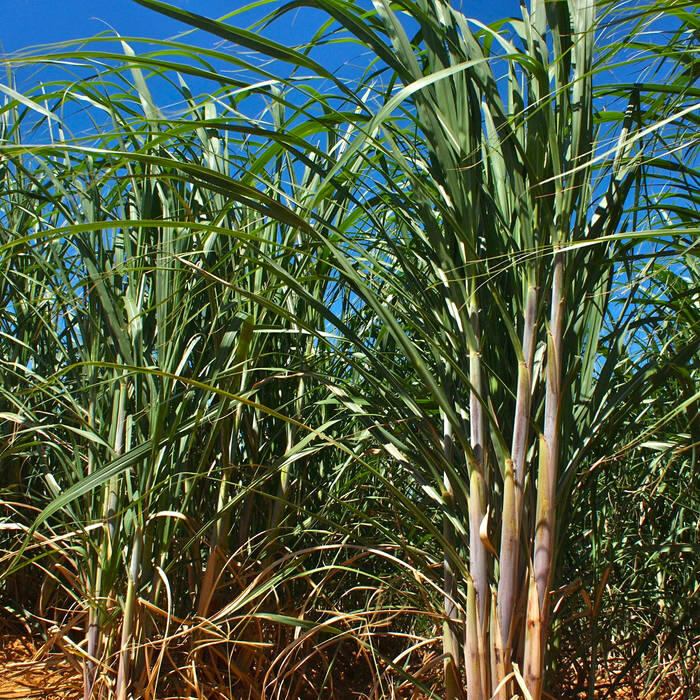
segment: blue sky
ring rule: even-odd
[[[100,33],[132,39],[128,42],[137,54],[147,53],[153,45],[135,38],[163,40],[187,33],[183,43],[209,48],[221,48],[221,39],[199,31],[193,31],[189,26],[143,7],[132,0],[5,0],[3,20],[0,26],[0,54],[12,55],[30,47],[30,53],[47,53],[35,47],[93,37]],[[244,11],[251,0],[163,0],[183,9],[217,19],[235,13],[225,21],[245,29],[275,9],[286,4],[285,0],[270,0],[258,3],[258,9]],[[263,31],[264,36],[288,46],[298,46],[311,37],[328,16],[306,8],[294,10]],[[81,74],[65,64],[61,69],[50,65],[23,65],[21,60],[12,62],[11,77],[4,70],[0,80],[7,85],[8,79],[22,93],[33,95],[41,82],[70,80]],[[337,76],[346,79],[357,77],[368,67],[369,55],[361,56],[363,50],[355,44],[334,44],[317,49],[312,56]],[[468,0],[453,0],[466,14],[486,23],[520,14],[519,0],[491,0],[485,3]],[[149,86],[160,108],[176,108],[181,95],[160,79],[149,79]],[[188,78],[187,82],[195,94],[204,94],[217,87]],[[110,42],[92,46],[97,50],[123,53],[120,44]],[[82,131],[90,125],[83,119],[71,122],[73,128]],[[234,55],[238,50],[233,45],[225,50]],[[278,65],[274,70],[284,74],[285,70]],[[370,7],[372,0],[359,0]]]
[[[89,36],[113,28],[122,36],[141,36],[161,39],[172,36],[186,29],[183,25],[148,10],[129,0],[108,0],[103,2],[92,0],[5,0],[0,28],[0,38],[1,50],[8,53],[30,46]],[[464,13],[487,22],[507,16],[519,16],[519,0],[491,0],[485,3],[465,0],[461,3]],[[212,17],[218,17],[241,8],[249,3],[238,0],[171,0],[171,3],[187,10]],[[300,10],[293,22],[279,27],[272,35],[276,39],[293,45],[302,30],[302,25],[309,23]],[[240,25],[247,26],[250,22],[241,18]]]
[[[183,25],[145,9],[130,0],[109,0],[105,3],[89,0],[10,0],[4,9],[0,40],[4,52],[8,53],[30,46],[89,36],[114,28],[122,36],[146,36],[156,38],[165,38],[182,31]],[[203,14],[220,16],[244,4],[234,0],[207,0],[203,2],[193,2],[189,0],[180,0],[172,3],[191,11],[198,11]]]

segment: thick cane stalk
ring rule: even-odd
[[[498,607],[497,595],[495,591],[492,591],[492,595],[490,615],[491,651],[491,697],[495,700],[507,700],[511,695],[508,691],[505,650],[503,646],[497,611]]]
[[[486,484],[484,471],[485,463],[485,417],[482,403],[484,399],[481,362],[478,301],[476,293],[472,291],[470,307],[470,321],[471,325],[469,362],[470,382],[470,435],[473,458],[471,468],[468,506],[469,510],[470,571],[476,604],[476,621],[467,624],[465,656],[472,660],[476,651],[478,662],[472,672],[479,668],[479,677],[478,686],[485,695],[489,686],[488,679],[488,669],[490,665],[487,659],[489,652],[487,629],[488,613],[488,605],[490,598],[488,579],[488,553],[480,535],[481,525],[486,515]],[[470,625],[474,625],[470,634]]]
[[[530,586],[529,597],[536,592],[539,626],[531,625],[530,613],[536,609],[533,600],[528,602],[528,625],[526,631],[526,658],[534,660],[526,669],[526,680],[529,692],[535,700],[540,697],[545,645],[544,632],[547,628],[548,606],[548,591],[552,575],[556,496],[556,489],[559,467],[559,412],[561,399],[562,344],[564,299],[563,292],[564,254],[560,251],[555,251],[551,301],[551,317],[548,335],[544,431],[540,443],[540,464],[537,488],[537,507],[533,565],[533,574],[536,587]],[[539,669],[535,668],[535,664],[539,664]]]
[[[504,480],[503,514],[502,521],[498,597],[498,618],[507,671],[510,669],[510,659],[514,633],[513,618],[517,594],[520,588],[519,581],[520,562],[519,557],[523,494],[530,421],[531,383],[532,366],[535,344],[537,297],[537,289],[532,282],[527,290],[522,341],[522,356],[519,367],[511,453],[512,462],[506,465]]]
[[[466,622],[466,636],[465,659],[467,686],[467,695],[469,700],[483,700],[487,697],[482,682],[481,661],[479,651],[480,624],[475,589],[473,583],[470,579],[467,583]]]
[[[546,499],[546,507],[538,517],[535,544],[534,569],[537,585],[540,610],[544,612],[548,586],[550,581],[553,556],[553,544],[556,488],[559,465],[559,414],[561,399],[562,346],[564,299],[563,295],[564,253],[556,252],[554,258],[554,268],[551,303],[551,320],[548,340],[547,377],[545,407],[544,438],[547,448],[546,475],[546,484],[538,488],[538,496]],[[543,522],[540,517],[546,518]]]
[[[538,599],[537,586],[531,567],[528,571],[528,584],[525,640],[524,661],[524,678],[527,689],[533,700],[538,700],[540,696],[543,676],[542,671],[543,660],[542,631],[542,623]]]

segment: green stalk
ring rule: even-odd
[[[221,473],[217,499],[217,517],[210,536],[210,546],[197,608],[197,616],[206,617],[215,591],[215,585],[225,561],[226,543],[230,527],[231,510],[226,507],[230,497],[230,488],[232,461],[238,454],[237,443],[240,431],[241,412],[244,406],[239,402],[236,406],[233,420],[223,419],[220,437],[222,453]],[[231,378],[226,387],[238,394],[242,392],[246,375],[244,364],[246,360],[253,335],[253,325],[248,317],[241,323],[232,365],[234,370]]]
[[[274,548],[279,531],[279,526],[283,518],[284,510],[289,497],[290,473],[290,464],[285,460],[280,472],[280,479],[276,501],[274,503],[270,524],[269,533],[269,539]],[[301,418],[303,405],[303,397],[306,389],[305,378],[303,374],[299,378],[297,386],[296,397],[294,402],[295,408],[295,419],[300,422]],[[287,436],[286,453],[290,453],[296,443],[297,437],[297,430],[294,424],[288,423],[286,427]]]
[[[101,595],[102,571],[100,559],[100,551],[98,551],[95,560],[95,580],[91,598],[88,603],[89,607],[86,634],[86,647],[87,657],[85,661],[83,684],[84,700],[90,700],[92,696],[92,691],[97,671],[96,665],[92,659],[97,658],[100,622],[99,601]],[[91,388],[88,411],[88,424],[91,428],[95,429],[95,404],[96,400],[95,389]],[[87,475],[93,474],[94,469],[94,450],[89,448],[87,456]],[[91,377],[92,383],[95,377]]]
[[[111,556],[116,536],[116,514],[118,509],[119,487],[119,476],[114,476],[109,480],[104,501],[105,505],[105,511],[104,516],[106,520],[108,531],[108,548],[107,557]],[[126,427],[126,414],[127,384],[125,379],[119,379],[116,401],[116,421],[114,435],[114,455],[118,457],[123,454],[125,441]]]
[[[116,513],[118,509],[119,487],[119,476],[114,476],[105,484],[102,517],[106,527],[103,538],[101,550],[98,554],[94,597],[94,606],[99,606],[99,602],[104,593],[105,566],[111,566],[116,540],[117,530]],[[116,458],[123,454],[125,445],[127,384],[123,377],[118,380],[116,393],[113,404],[116,409],[113,426],[113,450]],[[90,657],[96,657],[100,646],[101,616],[97,607],[91,607],[88,616],[88,645],[87,650]],[[86,662],[86,670],[84,676],[84,695],[86,700],[91,697],[96,671],[93,663],[89,657]],[[103,639],[103,647],[107,648],[109,640]],[[114,591],[107,591],[109,598]]]
[[[118,672],[115,692],[117,700],[126,700],[129,686],[131,682],[131,667],[133,659],[132,650],[132,641],[138,608],[136,604],[136,588],[138,584],[142,564],[141,559],[143,544],[142,527],[138,526],[134,535],[131,559],[128,575],[127,594],[123,613]]]

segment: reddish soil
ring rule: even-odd
[[[66,659],[65,655],[59,652],[38,655],[39,650],[28,637],[3,633],[0,637],[0,700],[31,700],[35,699],[58,700],[76,700],[82,697],[81,688],[82,679],[78,669],[71,666]]]
[[[47,650],[36,644],[26,635],[5,632],[0,634],[0,700],[78,700],[82,698],[82,672],[74,659],[59,648]],[[660,700],[675,700],[684,697],[676,679],[670,677],[650,695],[644,695],[633,682],[619,688],[610,696],[616,700],[649,700],[653,698]],[[350,659],[344,659],[338,664],[334,695],[339,700],[346,697],[356,698],[367,695],[352,690],[358,683],[371,686],[371,678],[360,678]],[[611,679],[600,677],[595,698],[604,698]],[[564,692],[555,700],[576,700],[587,697],[586,693]],[[439,685],[439,678],[434,674],[430,674],[430,685]],[[421,696],[409,690],[405,697],[418,700]],[[309,679],[314,686],[313,670]],[[298,697],[306,697],[303,691]],[[344,686],[348,692],[341,691]]]

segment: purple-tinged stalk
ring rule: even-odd
[[[498,619],[506,672],[510,671],[510,662],[514,631],[514,613],[519,586],[521,565],[519,557],[522,517],[523,492],[526,468],[526,457],[529,438],[532,383],[531,377],[535,345],[537,298],[537,290],[533,283],[527,289],[522,340],[522,357],[519,364],[517,389],[511,452],[511,460],[505,464],[500,556],[499,560]]]
[[[559,467],[560,422],[563,320],[565,300],[563,294],[564,254],[558,250],[554,253],[550,326],[548,333],[544,430],[540,442],[540,451],[533,565],[531,574],[535,585],[529,585],[528,616],[525,640],[525,678],[529,692],[535,700],[540,697],[542,682],[542,663],[545,645],[544,632],[547,628],[548,608],[548,591],[552,576],[556,497],[556,489]],[[535,625],[535,611],[540,624]],[[533,594],[537,596],[536,605],[532,598]]]

